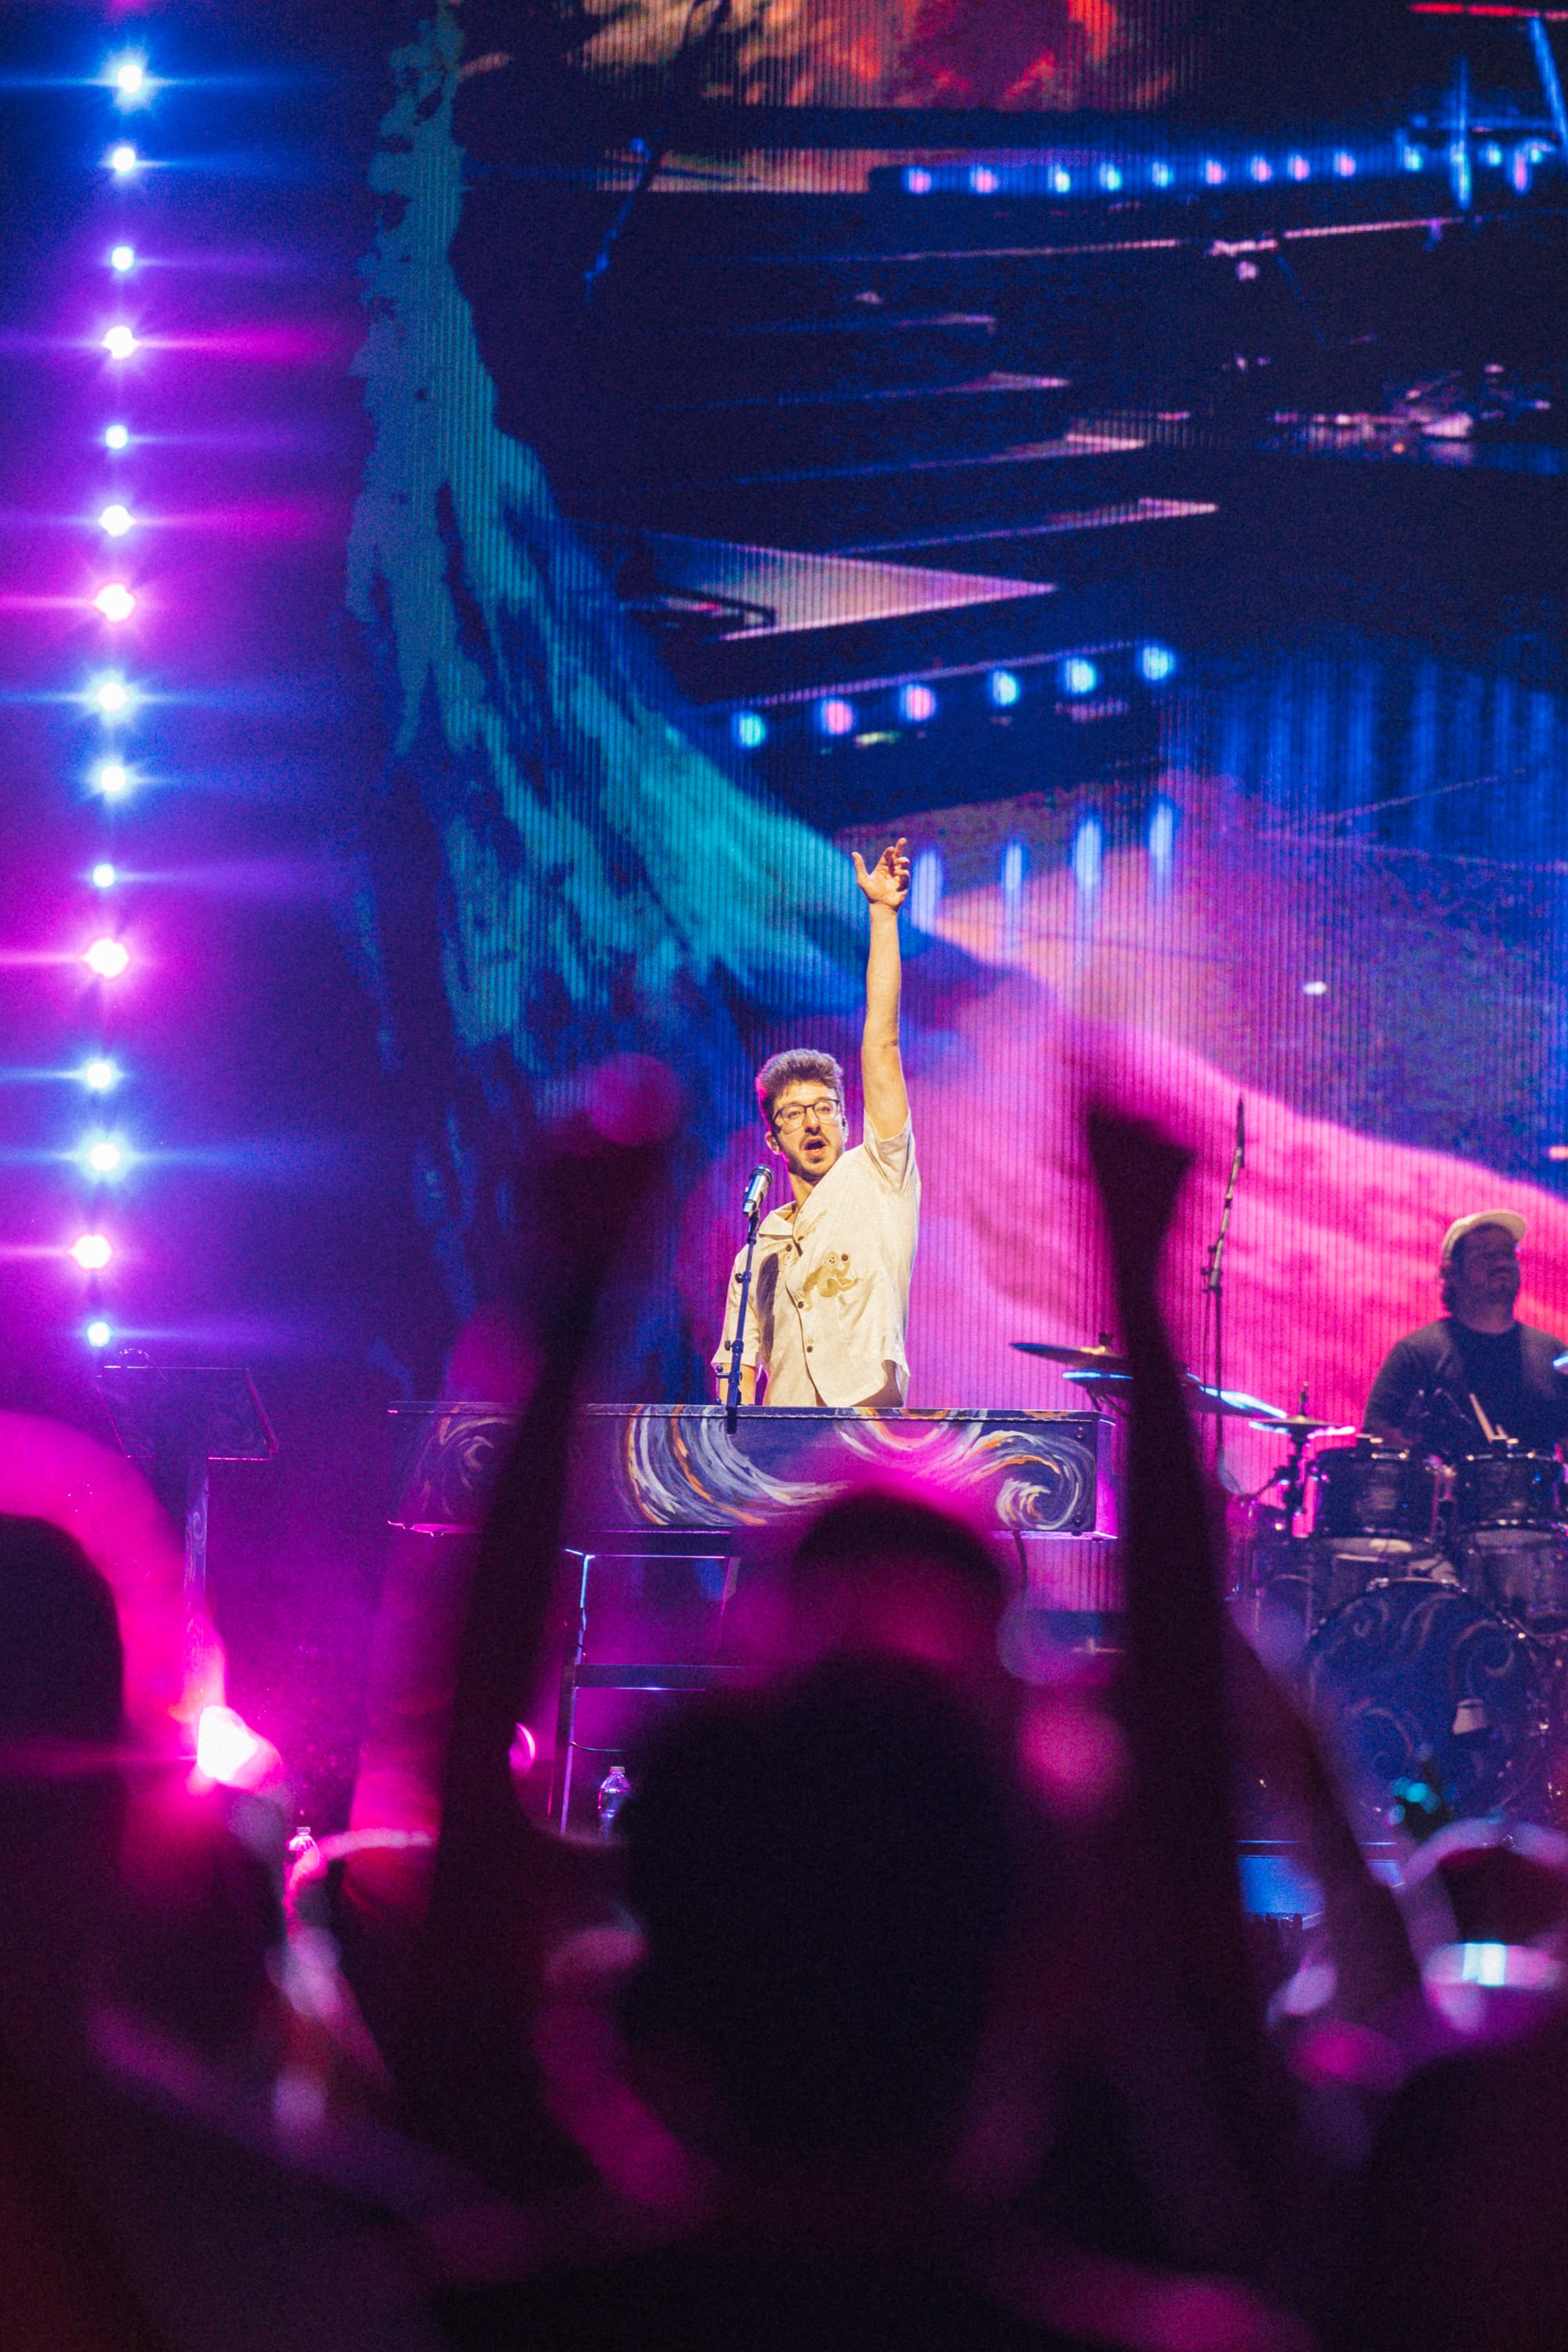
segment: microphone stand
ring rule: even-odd
[[[753,1257],[763,1204],[761,1198],[749,1213],[746,1252],[740,1287],[735,1331],[731,1346],[731,1362],[727,1382],[725,1408],[725,1430],[731,1436],[737,1432],[741,1395],[742,1361],[745,1333],[745,1321],[752,1276]]]
[[[1211,1299],[1214,1320],[1214,1384],[1215,1391],[1215,1473],[1223,1484],[1226,1412],[1223,1371],[1223,1262],[1236,1191],[1245,1155],[1244,1097],[1238,1097],[1236,1143],[1223,1201],[1219,1228],[1205,1259],[1202,1286]]]

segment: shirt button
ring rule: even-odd
[[[805,1352],[812,1352],[813,1343],[809,1342],[805,1342]]]

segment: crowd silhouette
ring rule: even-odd
[[[1132,1384],[1122,1496],[1123,1612],[1113,1662],[1020,1645],[1014,1588],[983,1533],[945,1496],[868,1487],[763,1535],[734,1612],[729,1683],[664,1717],[630,1758],[632,1789],[607,1839],[558,1835],[520,1794],[513,1742],[549,1672],[570,1421],[598,1300],[663,1163],[668,1091],[633,1084],[609,1119],[581,1112],[556,1136],[542,1186],[527,1407],[447,1624],[423,1829],[367,1820],[321,1847],[298,1838],[279,1782],[225,1785],[131,1720],[117,1596],[74,1536],[39,1518],[0,1517],[0,2340],[18,2352],[222,2352],[234,2347],[518,2347],[518,2352],[827,2352],[1096,2347],[1136,2352],[1560,2352],[1568,2342],[1568,2011],[1557,1992],[1568,1881],[1559,1844],[1481,1832],[1434,1845],[1398,1897],[1364,1860],[1312,1727],[1233,1630],[1224,1601],[1222,1516],[1205,1483],[1159,1307],[1160,1255],[1189,1161],[1179,1142],[1092,1103],[1084,1119]],[[1237,1842],[1263,1821],[1311,1870],[1321,1911],[1292,1942],[1243,1910]],[[1444,1937],[1533,1952],[1531,1985],[1442,2006],[1420,1961]]]

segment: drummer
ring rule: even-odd
[[[1551,1453],[1568,1434],[1568,1381],[1552,1367],[1564,1351],[1563,1340],[1516,1320],[1513,1309],[1522,1282],[1517,1247],[1526,1230],[1525,1219],[1511,1210],[1492,1210],[1463,1215],[1452,1223],[1443,1240],[1438,1269],[1445,1316],[1395,1342],[1376,1376],[1363,1421],[1368,1435],[1399,1445],[1423,1448],[1451,1461],[1479,1451],[1493,1438],[1511,1441],[1526,1452]]]

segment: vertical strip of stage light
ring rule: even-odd
[[[100,658],[85,692],[97,739],[90,778],[97,796],[99,839],[83,880],[91,895],[91,940],[83,959],[91,978],[96,1034],[78,1076],[91,1114],[76,1149],[77,1170],[87,1189],[87,1214],[68,1253],[86,1278],[84,1339],[96,1351],[109,1347],[116,1333],[108,1310],[108,1284],[118,1244],[106,1209],[114,1186],[129,1165],[129,1148],[113,1118],[113,1099],[122,1074],[114,1050],[119,1024],[112,1016],[111,997],[132,964],[131,951],[123,938],[120,870],[114,856],[112,813],[132,787],[121,732],[135,714],[136,691],[121,661],[121,634],[138,611],[133,562],[125,560],[136,521],[134,503],[113,461],[132,444],[127,370],[141,348],[131,290],[139,263],[129,198],[140,180],[143,164],[124,120],[144,105],[153,91],[144,55],[129,49],[109,58],[101,78],[114,110],[110,146],[95,164],[107,177],[114,208],[101,252],[111,299],[94,306],[106,319],[98,337],[106,377],[115,394],[97,430],[106,468],[87,504],[102,547],[90,605],[100,617],[103,641]]]

